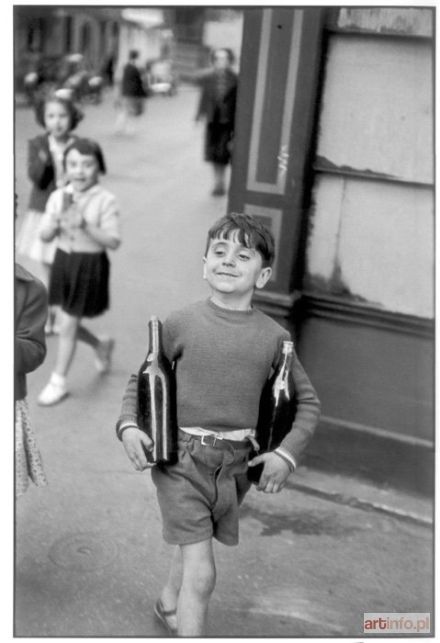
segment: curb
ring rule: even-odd
[[[433,518],[384,504],[362,499],[342,493],[333,491],[326,491],[315,486],[289,481],[286,485],[287,488],[296,490],[302,493],[310,495],[338,504],[347,506],[365,511],[372,511],[386,515],[407,522],[430,528],[433,526]]]

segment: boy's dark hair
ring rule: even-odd
[[[274,240],[272,234],[268,229],[252,216],[240,213],[230,213],[214,223],[208,232],[205,257],[207,253],[212,240],[222,238],[227,239],[231,237],[234,232],[237,232],[238,240],[243,246],[254,249],[260,253],[263,261],[263,267],[267,267],[272,265],[275,255]]]
[[[65,97],[62,97],[54,93],[37,102],[35,110],[35,117],[38,124],[44,128],[45,128],[45,108],[48,103],[58,103],[63,106],[69,114],[70,118],[70,130],[74,130],[84,116],[83,112],[77,107],[73,101]]]
[[[64,169],[66,165],[66,157],[71,150],[77,150],[80,154],[94,156],[97,161],[99,170],[102,174],[106,174],[106,167],[103,153],[99,144],[91,139],[85,138],[78,138],[69,144],[65,150],[63,158]]]

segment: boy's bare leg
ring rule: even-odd
[[[216,573],[212,542],[211,538],[204,541],[188,545],[181,545],[182,559],[182,582],[179,596],[177,613],[178,635],[188,637],[205,635],[206,622],[208,603],[215,586]]]
[[[180,547],[175,547],[167,581],[161,593],[160,597],[164,610],[168,611],[176,609],[182,580],[182,559]],[[173,627],[177,628],[177,616],[168,616],[167,619]]]

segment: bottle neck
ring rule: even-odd
[[[152,317],[149,322],[149,354],[152,355],[157,356],[161,349],[161,323],[157,317]]]
[[[284,373],[289,371],[291,367],[293,356],[293,342],[288,341],[284,341],[282,347],[280,371]]]

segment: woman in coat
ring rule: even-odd
[[[213,66],[213,70],[200,78],[201,92],[196,120],[204,118],[206,123],[205,136],[205,160],[212,164],[214,175],[214,185],[212,193],[215,197],[225,195],[225,178],[226,168],[231,159],[232,142],[234,133],[238,75],[230,68],[233,62],[233,54],[231,50],[222,48],[214,51],[211,58]]]

